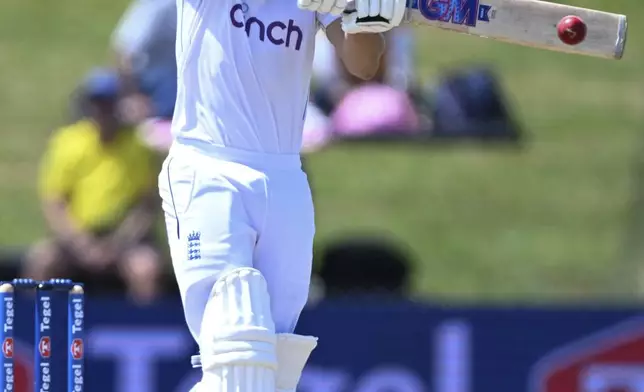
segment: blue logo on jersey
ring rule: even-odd
[[[287,24],[280,21],[275,21],[267,24],[259,18],[253,17],[243,17],[247,7],[241,4],[235,4],[231,9],[229,14],[232,25],[237,28],[244,29],[249,38],[251,34],[251,31],[259,37],[260,41],[264,42],[266,38],[274,45],[279,46],[283,45],[288,48],[293,46],[296,51],[300,50],[303,38],[303,32],[295,23],[294,19],[289,19]]]
[[[437,21],[472,27],[476,26],[477,22],[490,22],[492,6],[481,4],[479,0],[412,0],[412,8],[417,8],[427,20]]]
[[[193,231],[188,235],[187,239],[188,255],[187,254],[188,260],[192,261],[201,259],[201,233],[198,231]]]

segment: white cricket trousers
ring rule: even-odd
[[[291,155],[266,155],[209,146],[207,152],[175,142],[163,165],[159,178],[159,189],[164,211],[173,266],[183,302],[186,321],[195,341],[199,340],[203,312],[214,284],[225,272],[241,267],[252,267],[258,269],[266,279],[270,296],[271,309],[277,333],[289,333],[293,331],[308,297],[312,265],[312,254],[314,231],[314,214],[311,193],[307,177],[301,166],[300,156]]]

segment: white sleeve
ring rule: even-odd
[[[328,39],[323,31],[319,31],[316,35],[314,59],[313,62],[313,77],[315,81],[323,84],[332,83],[341,77],[338,67],[338,61],[335,49]]]
[[[340,18],[340,16],[338,16],[326,13],[322,13],[316,12],[316,20],[319,25],[324,29],[330,24],[334,21]]]

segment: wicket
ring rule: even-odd
[[[67,392],[83,392],[84,386],[84,290],[82,284],[76,283],[68,279],[53,279],[46,281],[37,281],[30,279],[15,279],[10,282],[1,282],[0,287],[0,319],[2,326],[0,333],[0,339],[2,343],[0,386],[0,392],[10,392],[15,390],[14,367],[14,321],[15,317],[14,300],[15,291],[22,290],[35,290],[34,349],[34,392],[63,391],[62,381],[57,383],[52,374],[52,339],[56,334],[52,327],[52,320],[54,316],[52,292],[57,291],[68,291],[67,304],[67,315],[68,319],[67,328]]]

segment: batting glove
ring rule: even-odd
[[[350,34],[361,33],[379,33],[387,31],[401,24],[405,15],[406,9],[406,0],[356,0],[353,7],[349,6],[344,12],[342,18],[342,28],[345,32]]]
[[[347,0],[298,0],[298,6],[300,9],[323,13],[326,13],[338,16],[342,14],[345,9],[347,5]]]

